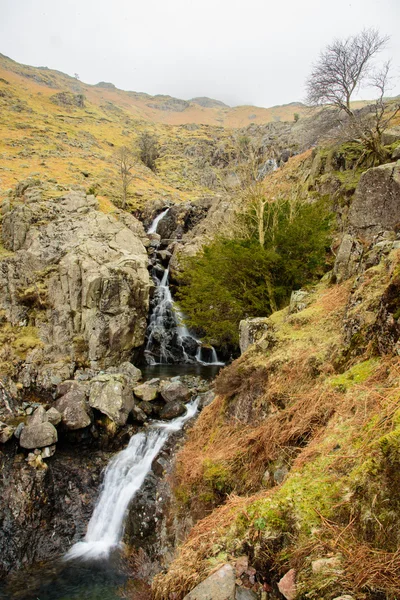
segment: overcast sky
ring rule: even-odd
[[[93,84],[102,80],[111,82],[121,89],[146,92],[152,94],[167,94],[186,99],[197,96],[208,96],[222,100],[231,105],[250,104],[267,107],[304,99],[304,82],[313,62],[317,59],[321,49],[335,37],[347,37],[366,27],[374,27],[391,36],[388,50],[381,58],[391,57],[397,81],[392,93],[400,94],[400,0],[208,0],[0,0],[0,52],[22,63],[58,69],[71,75],[78,73],[82,81]],[[361,95],[367,98],[372,96],[366,91]]]

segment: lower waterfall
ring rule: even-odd
[[[187,410],[185,414],[167,423],[159,421],[152,424],[147,430],[139,432],[131,438],[127,448],[120,452],[111,460],[106,469],[100,496],[90,520],[84,540],[77,543],[71,548],[65,556],[65,560],[76,559],[102,559],[107,558],[111,550],[119,546],[122,540],[125,516],[130,502],[143,483],[151,468],[152,463],[159,453],[172,433],[179,431],[187,421],[196,414],[198,406],[198,399],[187,405]]]

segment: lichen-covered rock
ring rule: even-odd
[[[116,374],[121,374],[125,376],[128,380],[132,388],[142,379],[142,373],[140,369],[136,367],[129,361],[123,363],[117,367],[111,367],[106,370],[107,373]]]
[[[362,174],[349,211],[349,227],[351,231],[369,241],[378,234],[384,231],[395,229],[400,222],[400,162],[382,165],[371,169]]]
[[[67,385],[62,386],[58,389],[64,390],[68,390],[56,403],[54,407],[55,411],[61,415],[62,422],[65,427],[70,430],[75,430],[82,429],[89,426],[91,423],[91,419],[88,408],[87,395],[87,391],[84,386],[76,382],[70,382],[71,386],[66,382]]]
[[[244,353],[250,345],[254,344],[257,341],[265,334],[269,326],[267,318],[263,317],[259,317],[257,318],[253,318],[247,319],[240,321],[239,328],[239,342],[241,353]]]
[[[57,442],[58,438],[57,431],[51,423],[47,422],[44,422],[39,424],[26,426],[22,431],[19,440],[20,446],[26,449],[42,448],[47,446],[51,446]]]
[[[40,424],[48,421],[48,417],[46,411],[43,406],[39,406],[34,410],[33,414],[29,417],[28,422],[28,426],[40,425]]]
[[[333,271],[333,278],[338,283],[344,281],[356,273],[360,267],[361,260],[363,256],[363,247],[351,234],[345,234],[343,237],[337,254]]]
[[[289,308],[289,315],[304,310],[307,306],[307,298],[310,293],[305,290],[300,289],[292,292],[291,294]]]
[[[149,382],[144,383],[138,386],[134,387],[133,391],[135,396],[141,400],[148,402],[155,400],[159,395],[158,379],[156,385]]]
[[[235,600],[236,594],[235,572],[230,564],[226,564],[215,572],[215,573],[208,577],[196,587],[188,594],[185,596],[184,600]]]
[[[128,416],[134,405],[134,398],[129,383],[125,377],[119,374],[113,375],[104,374],[97,377],[92,381],[90,390],[89,405],[106,415],[118,426],[122,426],[126,423]]]
[[[121,213],[105,214],[98,210],[95,198],[74,190],[56,198],[53,190],[29,186],[20,190],[3,218],[2,227],[3,245],[14,253],[0,261],[0,310],[4,310],[7,321],[14,327],[36,326],[35,335],[26,347],[26,359],[20,378],[25,387],[35,384],[46,389],[52,389],[60,382],[71,377],[77,366],[88,363],[96,370],[129,361],[134,348],[141,346],[144,340],[148,310],[150,282],[147,266],[147,255],[143,240],[147,239],[142,226],[133,216]]]
[[[0,423],[0,443],[4,444],[11,439],[15,431],[14,427],[6,425],[5,423]]]

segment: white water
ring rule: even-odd
[[[169,269],[165,269],[161,280],[154,276],[156,284],[155,297],[156,304],[150,317],[148,328],[148,338],[145,350],[146,359],[149,364],[168,364],[177,362],[176,356],[179,356],[179,362],[186,363],[197,362],[203,365],[224,365],[218,359],[216,351],[213,347],[207,347],[206,357],[202,357],[203,351],[201,341],[191,334],[184,322],[184,316],[173,299],[169,285]],[[159,214],[154,220],[149,228],[147,233],[155,233],[160,222],[170,209],[168,208]],[[190,347],[194,347],[193,351],[188,350],[187,341]]]
[[[148,234],[157,232],[157,228],[159,223],[168,212],[169,210],[169,208],[168,208],[163,211],[154,219],[147,232]]]
[[[111,550],[119,546],[122,539],[125,516],[130,502],[143,483],[151,468],[152,463],[159,453],[171,434],[180,430],[186,422],[196,414],[199,401],[195,400],[187,405],[187,413],[167,423],[163,422],[155,422],[146,430],[132,436],[128,446],[111,460],[106,469],[101,493],[88,526],[87,532],[84,540],[75,544],[66,554],[65,559],[94,559],[107,558]]]

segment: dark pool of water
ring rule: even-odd
[[[34,571],[20,573],[6,585],[0,586],[0,600],[120,600],[124,597],[123,592],[127,582],[127,577],[120,568],[119,564],[112,561],[103,562],[99,561],[76,562],[57,563],[52,566],[46,565],[41,566],[37,565]],[[133,598],[132,593],[128,597]]]
[[[178,376],[188,375],[199,376],[206,380],[210,380],[216,377],[222,366],[218,365],[202,365],[197,363],[195,364],[169,364],[147,365],[140,367],[144,381],[154,378],[158,378],[163,379]]]

